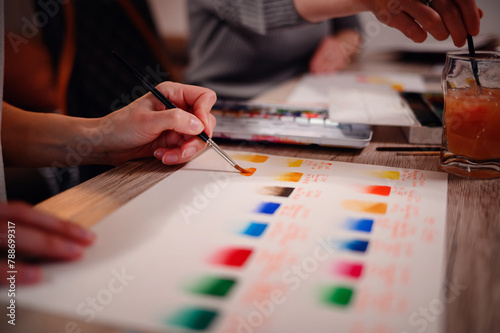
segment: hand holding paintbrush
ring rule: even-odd
[[[125,60],[119,55],[115,52],[113,52],[114,56],[133,74],[140,80],[143,84],[160,102],[164,104],[167,109],[178,108],[172,102],[159,91],[144,77],[136,70]],[[206,132],[203,131],[197,136],[205,142],[211,147],[233,167],[243,174],[251,172],[241,167],[222,150],[209,136]],[[194,152],[188,156],[184,156],[186,151],[190,149],[183,151],[183,157],[188,157],[194,154]],[[158,149],[155,153],[155,157],[158,157]],[[170,162],[175,163],[178,161],[171,161]]]

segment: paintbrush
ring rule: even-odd
[[[139,79],[153,95],[159,99],[166,107],[168,109],[177,108],[173,103],[160,92],[144,77],[124,59],[117,53],[113,51],[114,56],[121,61],[121,63]],[[233,167],[242,173],[249,173],[249,171],[241,167],[222,150],[205,132],[201,132],[198,136],[211,147],[221,156]]]
[[[440,155],[440,151],[401,151],[396,153],[397,156],[435,156]]]
[[[471,63],[473,74],[474,77],[477,85],[479,88],[481,86],[479,80],[478,67],[477,62],[475,59],[476,55],[475,53],[475,49],[472,36],[469,33],[467,36],[467,42],[468,46],[469,54],[471,58]]]

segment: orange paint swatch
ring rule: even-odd
[[[298,159],[296,160],[288,160],[288,167],[300,167],[302,165],[303,161],[304,160]]]
[[[374,171],[370,172],[370,175],[374,177],[379,178],[395,180],[399,180],[400,176],[400,172],[398,171]]]
[[[345,209],[358,212],[368,213],[381,214],[385,214],[387,210],[387,205],[386,203],[355,200],[344,200],[341,204]]]
[[[286,172],[288,173],[283,173],[274,179],[278,181],[289,182],[299,182],[301,178],[303,175],[303,173],[295,172]]]
[[[246,172],[240,172],[241,175],[246,176],[251,176],[255,173],[256,169],[257,168],[245,168]]]
[[[268,157],[269,156],[250,154],[237,154],[232,156],[234,159],[241,160],[249,162],[258,163],[263,163],[267,161]]]
[[[371,194],[383,196],[389,196],[391,191],[391,187],[389,186],[368,186],[361,189],[361,192],[369,194]]]

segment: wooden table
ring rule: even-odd
[[[470,180],[450,175],[449,180],[447,210],[447,226],[445,295],[447,310],[441,315],[446,316],[447,332],[478,332],[482,333],[500,332],[500,222],[500,180]],[[153,159],[129,162],[39,204],[37,208],[86,226],[91,226],[130,200],[166,177],[177,168],[165,166]],[[438,156],[398,156],[393,152],[377,152],[376,148],[382,146],[408,146],[400,128],[396,127],[375,127],[373,139],[369,146],[361,150],[357,150],[311,146],[300,146],[241,142],[220,142],[220,146],[227,149],[295,157],[379,165],[402,168],[409,168],[433,171],[439,171]],[[355,63],[351,68],[358,69],[367,69]],[[422,72],[420,68],[412,67],[414,71]],[[434,320],[432,313],[428,320]],[[419,327],[415,326],[415,333]]]

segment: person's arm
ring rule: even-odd
[[[314,53],[309,63],[309,71],[314,74],[331,73],[343,69],[350,64],[354,57],[360,52],[362,39],[360,25],[358,17],[355,15],[330,20],[331,30],[331,35],[325,37],[321,42]]]
[[[210,136],[215,125],[215,118],[209,113],[216,99],[215,93],[208,89],[169,82],[161,83],[157,88],[176,104],[180,109],[165,110],[165,106],[149,93],[125,107],[102,118],[89,119],[42,113],[27,112],[3,102],[2,135],[2,142],[5,164],[9,166],[51,166],[93,164],[110,164],[115,165],[131,159],[154,156],[167,164],[184,163],[197,152],[205,147],[205,143],[195,135],[205,130]]]
[[[309,71],[314,74],[327,73],[331,73],[345,68],[352,60],[360,50],[361,44],[361,36],[356,29],[345,29],[333,35],[328,36],[324,38],[316,50],[309,64]]]
[[[409,38],[416,42],[422,42],[426,39],[428,31],[436,40],[445,40],[450,34],[456,46],[463,46],[466,40],[467,32],[473,36],[479,33],[481,11],[477,6],[474,0],[433,0],[429,6],[417,0],[292,0],[299,15],[309,22],[319,22],[331,18],[346,16],[366,11],[372,12],[381,22],[399,30]]]

